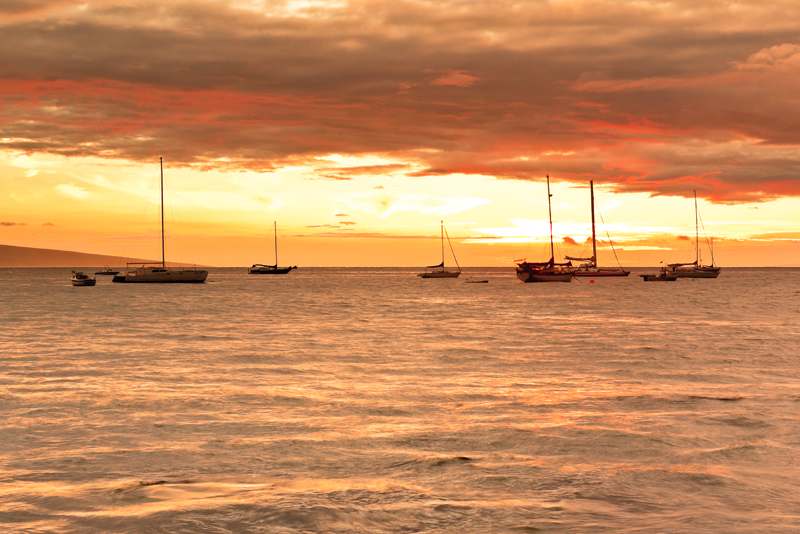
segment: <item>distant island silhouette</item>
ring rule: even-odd
[[[109,266],[114,267],[125,267],[126,263],[135,263],[153,261],[146,259],[85,253],[69,251],[14,246],[8,245],[0,245],[0,267],[69,267],[76,268]],[[167,262],[167,266],[187,266],[192,264]]]

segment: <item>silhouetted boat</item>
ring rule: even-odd
[[[105,266],[103,269],[94,273],[96,275],[115,275],[119,273],[119,271],[112,270],[109,266]]]
[[[574,277],[574,269],[571,262],[563,263],[555,263],[554,258],[553,231],[550,185],[548,173],[547,177],[548,207],[550,230],[550,241],[551,257],[548,262],[534,263],[523,260],[518,260],[516,266],[517,277],[525,283],[544,282],[570,282]]]
[[[685,278],[717,278],[720,273],[721,267],[715,266],[714,261],[713,248],[709,246],[712,257],[712,262],[710,266],[706,266],[702,265],[699,252],[699,213],[697,203],[696,189],[694,192],[696,221],[696,258],[694,262],[688,263],[678,263],[668,264],[669,273],[678,277]]]
[[[285,274],[293,269],[297,269],[297,266],[282,267],[278,267],[277,231],[276,221],[274,221],[275,243],[275,265],[255,264],[247,270],[249,274]]]
[[[622,277],[630,275],[630,271],[626,271],[620,266],[616,268],[598,267],[597,262],[596,240],[595,229],[595,211],[594,204],[593,181],[590,181],[591,201],[592,239],[592,256],[588,258],[574,257],[566,256],[566,260],[579,261],[586,262],[580,265],[574,273],[575,276],[607,277]]]
[[[80,271],[72,271],[73,277],[72,275],[71,281],[73,286],[92,286],[96,285],[96,279],[87,275]]]
[[[428,266],[424,272],[418,274],[419,277],[424,278],[456,278],[462,273],[449,239],[449,235],[447,235],[443,225],[443,221],[441,221],[442,262],[440,264],[433,266]],[[457,266],[457,271],[448,271],[444,265],[444,240],[446,235],[447,237],[447,241],[453,255],[454,260]],[[428,271],[428,269],[433,269],[432,271]]]
[[[208,275],[208,271],[204,269],[198,269],[194,267],[176,267],[167,268],[165,260],[164,204],[163,193],[164,189],[163,178],[163,158],[160,158],[161,180],[161,234],[162,256],[161,262],[145,262],[127,263],[127,272],[115,275],[111,281],[121,283],[204,283]],[[131,265],[140,265],[132,270]]]
[[[670,273],[665,269],[662,268],[661,272],[657,275],[651,274],[647,274],[639,275],[645,282],[650,281],[674,281],[679,278]]]

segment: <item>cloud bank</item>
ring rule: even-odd
[[[267,172],[286,165],[307,164],[318,167],[316,179],[351,180],[406,169],[409,176],[479,174],[506,179],[539,180],[546,171],[558,179],[584,183],[592,178],[617,189],[661,195],[700,196],[716,202],[755,202],[800,194],[800,131],[797,127],[800,81],[800,4],[786,1],[729,3],[588,1],[528,2],[498,0],[305,2],[279,1],[136,1],[9,0],[0,5],[0,150],[147,161],[163,155],[171,165]],[[314,162],[327,154],[377,155],[397,164],[331,170]]]

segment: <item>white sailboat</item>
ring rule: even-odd
[[[160,158],[161,180],[160,184],[161,190],[161,232],[162,258],[161,262],[128,263],[126,272],[115,275],[112,281],[120,283],[204,283],[208,275],[208,270],[191,267],[167,267],[165,260],[164,202],[163,158]],[[133,269],[131,265],[140,265]]]
[[[697,200],[696,189],[694,192],[696,223],[696,258],[694,262],[688,263],[675,263],[667,265],[669,274],[682,278],[717,278],[722,268],[714,265],[713,247],[711,251],[712,260],[711,265],[702,265],[699,250],[699,214]]]
[[[275,265],[254,264],[248,271],[249,274],[285,274],[289,272],[293,269],[297,269],[297,266],[282,267],[278,267],[277,231],[276,221],[274,221],[274,228],[275,238],[274,242],[275,252]]]
[[[588,258],[565,256],[565,259],[573,261],[581,261],[586,262],[579,266],[575,272],[575,276],[608,277],[621,277],[628,276],[631,272],[624,270],[620,265],[618,268],[598,267],[597,260],[595,225],[595,213],[594,202],[593,181],[590,181],[591,201],[592,237],[592,256]]]
[[[574,269],[571,262],[563,263],[555,263],[554,258],[553,229],[550,186],[549,177],[549,173],[547,176],[548,208],[550,228],[550,241],[551,257],[548,262],[533,263],[522,260],[518,260],[516,266],[517,278],[526,283],[543,282],[570,282],[574,277]]]
[[[424,272],[418,274],[419,277],[424,278],[456,278],[462,273],[449,239],[449,235],[447,235],[443,225],[443,221],[441,221],[442,262],[440,264],[432,266],[428,266]],[[444,241],[446,234],[447,236],[447,241],[453,255],[454,260],[458,269],[454,271],[445,269],[444,246]]]

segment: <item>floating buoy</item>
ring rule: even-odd
[[[595,281],[596,280],[592,279],[591,278],[590,283],[595,283]]]

